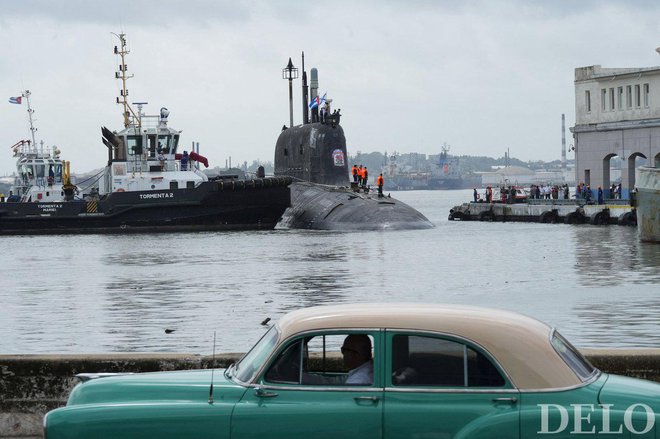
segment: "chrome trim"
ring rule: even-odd
[[[259,388],[270,390],[279,390],[302,391],[321,391],[325,392],[329,391],[350,392],[383,392],[385,389],[381,387],[350,386],[346,385],[328,386],[311,386],[307,385],[287,386],[280,386],[264,384],[256,384],[254,383],[247,386],[251,388]]]
[[[79,373],[74,376],[82,382],[85,382],[96,379],[109,377],[116,376],[131,375],[135,373],[131,372],[120,372],[116,373],[104,372],[100,372],[96,373]]]
[[[481,388],[441,388],[419,387],[408,387],[386,387],[385,392],[402,393],[449,393],[454,394],[459,393],[482,394],[488,394],[492,393],[503,394],[509,394],[513,393],[517,394],[522,393],[517,389],[507,389],[495,388],[491,389]]]
[[[391,328],[393,329],[384,328],[386,333],[388,331],[392,332],[396,331],[400,333],[412,333],[423,334],[438,335],[456,339],[473,345],[478,347],[483,353],[487,354],[487,358],[497,366],[498,371],[504,375],[512,387],[504,390],[519,390],[517,386],[506,370],[488,350],[473,340],[466,337],[450,333],[432,331],[426,330],[407,329]],[[492,388],[496,390],[501,388]]]

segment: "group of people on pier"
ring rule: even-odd
[[[537,199],[556,200],[560,199],[569,200],[571,197],[569,185],[564,183],[560,185],[540,184],[541,185],[532,184],[527,193],[523,189],[512,186],[500,186],[499,191],[499,202],[507,204],[512,204],[518,202],[524,202],[527,198],[532,199]],[[607,195],[600,185],[597,190],[593,192],[588,184],[580,183],[576,186],[575,193],[575,200],[583,199],[588,203],[604,204],[605,194],[611,199],[621,199],[621,184],[612,184]],[[476,188],[473,189],[473,198],[474,202],[480,202],[493,203],[493,190],[491,186],[487,186],[483,195],[479,194]]]
[[[539,185],[531,185],[530,190],[530,199],[558,199],[562,198],[568,200],[570,197],[570,190],[568,184],[558,185],[546,185],[543,184]]]

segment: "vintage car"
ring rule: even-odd
[[[44,419],[45,438],[233,438],[433,438],[573,438],[577,435],[595,435],[599,437],[659,439],[660,384],[600,372],[554,329],[534,319],[510,312],[473,307],[418,304],[356,304],[307,308],[290,313],[273,325],[240,361],[226,369],[150,373],[99,378],[78,385],[71,394],[66,407],[49,412]]]

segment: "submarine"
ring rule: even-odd
[[[283,77],[289,81],[290,124],[283,126],[275,146],[274,169],[275,176],[292,178],[294,182],[290,186],[291,206],[286,209],[276,227],[280,229],[306,229],[343,231],[428,229],[435,227],[423,214],[410,206],[389,196],[380,196],[367,185],[361,186],[349,180],[349,168],[345,134],[340,124],[341,110],[329,111],[332,100],[319,96],[318,71],[315,67],[310,70],[310,82],[308,88],[303,51],[302,58],[302,92],[303,124],[293,126],[293,102],[291,81],[298,78],[297,70],[293,65],[291,59],[283,71]]]

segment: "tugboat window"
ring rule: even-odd
[[[171,153],[176,153],[178,145],[179,137],[178,135],[174,135],[172,139],[171,149]]]
[[[142,154],[142,138],[139,136],[129,136],[127,139],[127,146],[129,155],[138,155]]]
[[[158,139],[158,149],[164,154],[169,154],[171,145],[170,144],[170,140],[171,140],[170,136],[159,136]]]
[[[156,144],[157,146],[156,139],[157,135],[149,135],[148,137],[149,151],[149,157],[153,158],[156,157]]]

